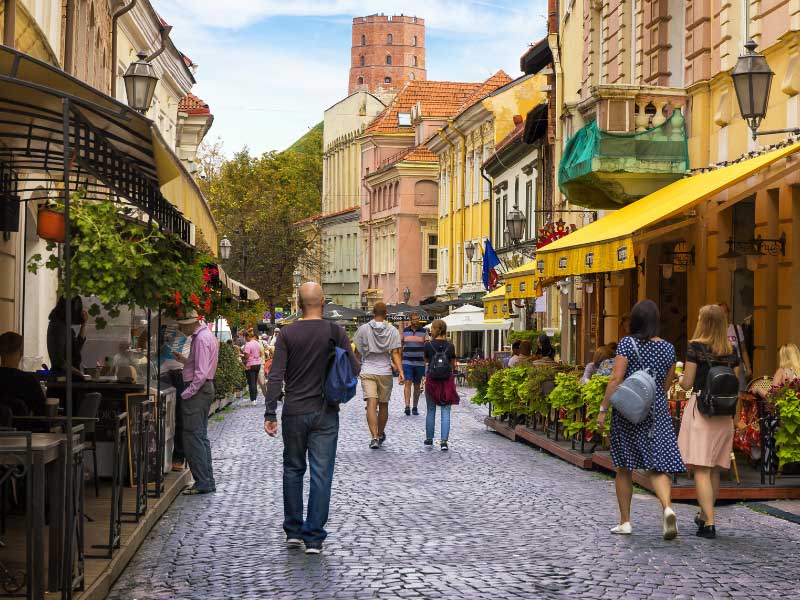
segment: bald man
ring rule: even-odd
[[[278,398],[285,383],[285,391],[282,418],[284,448],[283,467],[284,530],[287,537],[287,548],[299,548],[305,545],[305,554],[320,554],[327,534],[324,528],[328,518],[339,426],[339,407],[327,404],[321,394],[330,350],[329,342],[333,339],[337,345],[347,351],[354,373],[359,374],[360,365],[352,351],[348,337],[342,328],[323,319],[324,294],[318,283],[308,282],[300,286],[298,293],[298,306],[303,312],[303,319],[283,328],[277,340],[268,382],[264,428],[269,437],[277,436],[278,426],[276,413]],[[308,466],[311,470],[309,504],[305,521],[303,506],[303,478]]]

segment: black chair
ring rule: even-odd
[[[86,446],[85,451],[92,452],[93,479],[96,497],[99,497],[99,482],[97,462],[97,458],[96,421],[102,399],[102,394],[95,392],[91,392],[82,396],[79,407],[77,417],[87,419],[84,423],[85,431]]]

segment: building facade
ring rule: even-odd
[[[403,301],[403,292],[408,289],[411,304],[435,295],[438,264],[438,234],[437,213],[439,168],[438,157],[423,144],[455,114],[464,101],[481,86],[477,83],[409,81],[387,108],[366,129],[360,139],[362,148],[361,260],[361,296],[368,306],[379,300],[395,305]]]
[[[349,80],[349,94],[362,90],[384,97],[390,97],[409,81],[421,81],[426,79],[425,27],[424,19],[400,15],[390,16],[376,14],[353,19],[352,32],[351,66]]]
[[[491,213],[491,180],[483,174],[482,166],[494,152],[497,145],[517,127],[514,120],[515,115],[525,115],[545,99],[544,82],[539,76],[528,76],[514,81],[501,70],[486,81],[467,99],[454,118],[425,143],[438,156],[440,165],[439,206],[439,264],[436,295],[445,298],[480,298],[484,292],[479,249],[471,261],[467,258],[466,247],[468,243],[482,249],[484,239],[491,239],[498,217]],[[492,243],[497,247],[497,240],[492,238]]]

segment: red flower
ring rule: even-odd
[[[204,305],[204,311],[206,315],[210,316],[211,310],[211,300],[210,298],[206,298]]]
[[[190,293],[190,301],[197,307],[199,307],[199,300],[198,296],[194,293]]]
[[[207,294],[209,294],[211,290],[210,289],[207,285],[205,288],[204,286],[204,292]]]
[[[179,307],[181,306],[181,296],[179,292],[175,292],[174,297],[176,306]]]

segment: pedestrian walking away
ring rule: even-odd
[[[715,304],[701,307],[693,339],[689,343],[684,371],[678,380],[685,391],[694,390],[683,412],[678,441],[684,463],[693,470],[700,511],[694,519],[698,527],[697,536],[712,539],[716,537],[715,516],[714,508],[719,491],[720,481],[720,470],[730,468],[734,434],[733,420],[738,397],[739,371],[742,367],[740,356],[727,337],[727,320],[723,309]],[[718,366],[727,366],[730,380],[730,394],[733,409],[730,414],[706,415],[698,406],[698,398],[706,399],[712,395],[714,383],[710,380],[713,374],[720,378]]]
[[[431,325],[431,335],[433,339],[425,344],[424,357],[427,367],[425,389],[427,410],[426,419],[426,438],[424,442],[425,446],[432,446],[435,429],[435,419],[438,406],[441,418],[441,430],[440,445],[442,451],[447,451],[449,447],[449,438],[451,415],[451,406],[459,403],[459,397],[456,389],[455,380],[456,353],[454,345],[446,337],[446,323],[442,320],[434,320]]]
[[[379,449],[386,439],[385,429],[390,415],[388,411],[393,382],[392,367],[399,371],[398,384],[404,384],[400,349],[401,345],[400,336],[396,328],[385,321],[387,310],[385,302],[376,302],[373,308],[374,319],[358,328],[353,340],[357,357],[362,359],[361,378],[363,394],[366,402],[367,422],[371,436],[370,449]]]
[[[339,406],[327,403],[322,394],[330,351],[332,324],[322,319],[324,298],[321,287],[317,283],[307,282],[298,289],[298,305],[303,312],[304,318],[286,327],[277,340],[267,390],[264,429],[271,438],[278,434],[277,404],[282,388],[285,383],[285,395],[281,421],[284,447],[283,456],[283,478],[284,528],[287,546],[291,548],[305,546],[306,554],[319,554],[327,534],[325,528],[328,518],[339,428]],[[351,349],[347,335],[341,327],[333,325],[337,336],[336,345],[346,350],[354,373],[359,373],[360,366]],[[310,466],[310,492],[308,498],[307,517],[303,518],[303,484],[305,472]]]
[[[247,342],[243,349],[243,360],[245,365],[249,392],[251,404],[255,406],[257,403],[259,373],[262,367],[264,349],[253,332],[247,332]]]
[[[183,378],[186,387],[181,394],[183,418],[184,452],[195,483],[190,489],[183,492],[187,495],[207,494],[216,491],[216,485],[213,474],[211,447],[207,432],[209,411],[215,396],[214,381],[218,362],[219,342],[205,322],[199,319],[193,310],[183,319],[178,321],[181,331],[191,338],[189,355],[185,357],[178,353],[174,354],[176,359],[184,363]]]
[[[662,530],[664,539],[674,539],[677,534],[676,516],[671,506],[671,484],[669,474],[684,472],[685,467],[681,458],[671,417],[668,410],[666,392],[674,381],[675,351],[673,345],[658,337],[660,317],[657,305],[649,300],[642,300],[635,305],[630,314],[629,335],[620,341],[612,372],[597,420],[598,430],[603,430],[611,399],[624,380],[643,370],[647,370],[655,381],[655,392],[649,415],[637,424],[628,420],[616,409],[611,415],[611,455],[617,471],[615,486],[620,515],[619,524],[611,529],[612,533],[629,535],[632,531],[630,510],[633,492],[632,473],[636,468],[648,471],[653,488],[662,506]]]
[[[422,326],[418,313],[410,313],[410,325],[404,328],[401,338],[402,365],[405,382],[404,387],[405,415],[418,415],[418,406],[423,380],[425,376],[425,366],[424,349],[428,336],[426,329]],[[410,402],[413,387],[413,408]]]

